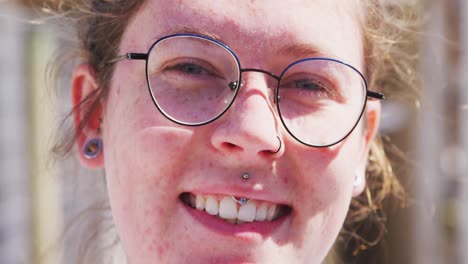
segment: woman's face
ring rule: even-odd
[[[362,192],[363,184],[354,186],[355,173],[364,171],[369,145],[378,122],[378,103],[368,102],[365,128],[362,121],[351,135],[340,143],[328,148],[314,148],[303,145],[289,135],[279,119],[268,85],[271,81],[267,75],[257,72],[247,72],[242,75],[244,82],[234,103],[221,118],[207,125],[196,127],[179,126],[163,116],[154,105],[147,88],[144,61],[126,60],[116,64],[109,95],[103,111],[103,136],[105,152],[102,162],[84,161],[88,166],[105,166],[112,211],[120,238],[130,263],[319,263],[326,256],[338,234],[347,212],[351,197]],[[354,2],[337,0],[295,1],[215,1],[189,0],[174,1],[157,0],[147,2],[130,22],[123,36],[120,48],[120,53],[135,52],[145,53],[156,39],[175,33],[193,33],[214,36],[230,47],[238,57],[243,68],[258,68],[278,74],[290,63],[305,57],[329,57],[345,61],[363,72],[363,43]],[[231,197],[246,197],[258,211],[276,207],[280,213],[277,219],[234,224],[190,206],[190,199],[195,200],[210,196],[210,202],[219,204],[223,199],[226,207],[230,206]],[[274,153],[279,145],[278,136],[284,143],[279,153]],[[246,180],[241,175],[249,172],[250,178]]]

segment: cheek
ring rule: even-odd
[[[183,145],[189,140],[191,134],[184,131],[175,131],[170,128],[149,128],[131,137],[124,137],[125,143],[114,143],[106,155],[106,175],[111,205],[115,223],[124,244],[130,245],[129,252],[138,252],[142,250],[155,253],[155,247],[167,247],[155,239],[159,237],[170,237],[171,229],[171,216],[175,214],[175,201],[180,193],[178,189],[179,181],[179,170],[183,168],[181,159],[185,157]],[[131,248],[135,245],[139,245],[138,248]]]
[[[342,225],[349,207],[353,190],[354,172],[358,165],[359,157],[362,150],[362,142],[363,138],[362,133],[355,132],[344,142],[334,147],[323,149],[301,149],[301,151],[294,152],[289,148],[290,154],[296,154],[295,162],[290,165],[289,170],[300,176],[290,178],[289,182],[296,187],[294,200],[301,205],[300,215],[297,219],[304,222],[297,223],[298,226],[303,226],[307,233],[311,233],[309,243],[314,243],[312,237],[319,237],[323,238],[320,245],[308,245],[312,247],[328,246],[324,241],[328,241],[330,246],[335,239]],[[300,240],[303,232],[297,234],[296,240]]]
[[[333,147],[322,149],[307,149],[298,153],[295,160],[290,169],[298,168],[300,170],[296,174],[302,176],[298,177],[291,177],[297,182],[293,183],[301,190],[295,194],[302,196],[297,199],[311,200],[315,202],[313,206],[320,207],[315,209],[322,209],[338,198],[347,196],[352,190],[352,186],[354,178],[354,172],[357,167],[361,149],[360,145],[361,138],[351,136],[345,142]]]
[[[134,253],[144,251],[157,252],[168,246],[154,239],[167,236],[171,229],[170,215],[174,214],[174,203],[166,201],[175,201],[179,193],[178,189],[180,170],[183,170],[184,159],[189,155],[187,147],[192,139],[192,130],[175,126],[162,117],[146,94],[128,92],[123,88],[117,87],[109,96],[104,127],[105,160],[106,176],[113,216],[120,236],[126,250]]]

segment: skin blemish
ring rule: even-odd
[[[159,208],[158,211],[159,214],[162,215],[166,212],[165,211],[163,208]]]
[[[167,250],[167,246],[163,245],[159,245],[158,247],[157,245],[157,251],[160,256],[164,256],[165,255]],[[156,245],[160,243],[158,241],[154,241],[155,246]]]
[[[164,250],[162,246],[158,246],[157,249],[159,255],[163,255],[164,254]]]

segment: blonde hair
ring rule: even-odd
[[[417,13],[418,7],[416,1],[371,0],[358,2],[364,6],[365,14],[362,18],[362,29],[364,34],[365,52],[365,75],[371,88],[382,91],[391,100],[402,100],[412,103],[417,103],[419,84],[417,71],[418,59],[417,39],[418,17]],[[89,116],[100,102],[105,101],[109,88],[109,82],[115,67],[109,61],[116,56],[123,32],[130,19],[141,7],[145,1],[109,0],[63,0],[56,4],[53,0],[46,8],[63,17],[70,18],[76,28],[80,44],[75,54],[79,54],[81,60],[88,63],[93,69],[100,88],[75,108],[87,107],[89,115],[84,118],[77,130],[73,133],[67,133],[61,141],[56,144],[54,151],[62,156],[70,153],[73,148],[75,137],[88,121]],[[383,235],[385,220],[385,204],[395,202],[405,205],[407,196],[395,173],[393,164],[402,164],[405,160],[404,155],[385,137],[377,136],[371,147],[366,174],[367,187],[362,195],[352,200],[349,212],[340,237],[341,243],[345,249],[344,255],[356,255],[359,251],[376,244]],[[87,246],[85,250],[90,250],[94,246]],[[63,67],[57,66],[55,72]],[[70,128],[64,131],[75,131]],[[108,208],[106,205],[98,208]]]
[[[418,72],[419,58],[419,35],[420,21],[418,1],[373,0],[375,1],[359,1],[364,3],[366,12],[363,23],[363,32],[365,44],[365,73],[369,86],[384,93],[388,100],[398,101],[417,107],[419,103],[420,80]],[[360,252],[378,244],[384,235],[387,209],[391,209],[397,205],[404,207],[408,204],[409,198],[397,175],[406,173],[408,163],[404,153],[390,141],[390,137],[379,135],[372,142],[366,170],[366,188],[362,195],[352,200],[349,212],[344,225],[340,239],[346,249],[344,255],[355,256]]]

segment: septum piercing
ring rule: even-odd
[[[250,199],[244,198],[240,198],[238,199],[233,196],[232,197],[232,198],[235,202],[240,204],[241,205],[245,205],[249,200]]]

